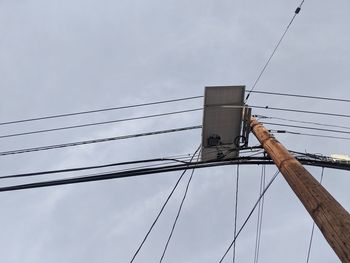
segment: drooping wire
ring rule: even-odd
[[[245,102],[247,102],[251,93],[256,87],[258,83],[265,71],[280,45],[289,29],[296,17],[298,15],[305,0],[302,0],[302,1],[295,11],[294,14],[291,19],[283,33],[281,37],[277,43],[270,56],[266,62],[260,73],[256,79],[251,89],[251,90],[246,97]]]
[[[235,242],[247,223],[251,217],[255,209],[262,198],[273,182],[276,178],[279,173],[279,171],[277,171],[273,176],[272,178],[266,186],[262,193],[259,197],[255,204],[240,228],[237,232],[237,233],[233,240],[230,244],[226,250],[224,254],[219,261],[219,263],[223,262],[223,261]]]
[[[259,259],[260,245],[261,239],[262,225],[264,206],[264,195],[258,205],[258,217],[257,224],[256,239],[255,248],[254,263],[258,263]],[[262,192],[265,187],[266,181],[266,166],[262,164],[262,168],[260,182],[259,194],[260,196]]]
[[[234,229],[233,236],[234,238],[237,234],[237,227],[238,209],[238,202],[239,184],[239,177],[240,167],[238,163],[236,171],[236,177],[235,192],[234,205],[235,203],[234,216]],[[233,255],[232,262],[235,263],[236,257],[236,241],[233,245]]]
[[[166,244],[162,253],[162,255],[159,262],[163,262],[164,257],[169,245],[171,239],[173,234],[178,220],[183,206],[184,202],[186,198],[189,187],[192,180],[195,169],[196,168],[193,168],[190,176],[186,186],[185,191],[180,204],[176,217],[172,226],[172,228],[167,240]],[[197,162],[198,162],[200,155],[200,153],[197,158]]]
[[[135,259],[141,249],[146,241],[149,235],[153,229],[158,220],[163,212],[167,204],[175,191],[177,187],[187,170],[188,169],[185,169],[180,176],[175,184],[163,205],[160,210],[155,219],[151,225],[151,227],[150,227],[142,241],[133,255],[131,260],[130,263],[132,263]],[[197,153],[200,149],[201,147],[200,145],[194,153],[190,161],[190,163],[193,159],[193,158]]]
[[[54,128],[37,130],[25,132],[15,133],[10,134],[0,135],[0,139],[29,135],[44,133],[58,131],[73,129],[95,126],[110,124],[115,123],[145,119],[152,118],[160,117],[179,114],[191,112],[198,111],[202,110],[202,108],[194,108],[196,109],[192,109],[177,111],[163,113],[148,115],[126,118],[114,120],[99,122],[88,123],[79,125],[73,125]]]
[[[306,263],[309,263],[310,256],[312,244],[314,232],[315,226],[315,222],[313,222],[311,234],[308,248],[307,257]],[[324,167],[322,167],[320,180],[320,184],[322,184],[324,173]]]

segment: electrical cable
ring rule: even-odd
[[[255,115],[254,116],[260,119],[273,119],[285,121],[297,123],[310,124],[319,126],[323,126],[337,128],[346,129],[350,130],[350,127],[348,126],[344,126],[332,124],[321,123],[317,122],[305,121],[298,120],[286,118],[283,118],[271,116]]]
[[[264,157],[242,157],[233,159],[221,161],[199,162],[200,163],[190,164],[192,163],[164,166],[155,168],[137,169],[122,172],[118,171],[112,171],[101,173],[86,175],[72,177],[68,178],[44,181],[6,186],[0,187],[0,192],[4,192],[21,190],[55,186],[73,184],[88,182],[104,181],[105,180],[118,179],[143,175],[172,172],[177,171],[182,171],[186,169],[192,169],[194,166],[199,169],[200,168],[214,167],[218,166],[240,164],[254,165],[257,164],[273,164],[273,161],[271,159]],[[348,169],[348,167],[341,167],[344,169]],[[311,164],[318,164],[316,161]],[[324,162],[321,163],[324,165]]]
[[[345,102],[349,103],[350,101],[350,99],[344,99],[328,97],[315,96],[298,94],[286,93],[273,92],[265,91],[249,91],[252,93],[262,94],[278,96],[283,96],[300,98],[313,99],[330,101],[341,102]]]
[[[237,227],[238,209],[238,203],[239,179],[239,163],[237,166],[236,173],[236,177],[235,194],[235,202],[234,219],[234,233],[233,237],[235,237],[237,233]],[[236,255],[236,243],[234,243],[233,246],[233,257],[232,259],[233,263],[235,263]]]
[[[4,135],[0,135],[0,139],[6,138],[13,137],[43,133],[58,131],[73,129],[80,128],[95,126],[109,124],[123,122],[137,120],[152,118],[166,116],[185,113],[191,112],[198,111],[202,110],[202,108],[194,108],[196,109],[192,109],[177,111],[169,112],[157,114],[147,115],[127,118],[114,120],[99,122],[89,123],[78,125],[66,126],[54,128],[38,130],[25,132],[9,134]]]
[[[196,126],[191,126],[179,128],[170,129],[166,130],[161,130],[155,131],[136,134],[112,137],[97,139],[82,141],[66,143],[53,145],[42,146],[30,148],[19,149],[0,152],[0,156],[19,154],[31,152],[41,151],[70,147],[91,144],[121,140],[134,138],[147,136],[163,134],[198,129],[202,128],[201,124]]]
[[[309,263],[310,256],[312,244],[314,232],[315,226],[315,222],[313,221],[312,229],[311,234],[311,235],[308,248],[307,257],[306,263]],[[324,167],[322,167],[320,181],[321,186],[322,184],[324,173]]]
[[[118,171],[113,171],[95,174],[86,175],[67,178],[54,180],[44,181],[6,186],[0,187],[0,192],[6,192],[22,190],[56,186],[63,185],[83,183],[125,178],[153,174],[165,173],[177,171],[181,171],[195,167],[199,169],[219,166],[234,165],[253,165],[274,164],[270,158],[266,157],[248,157],[242,157],[225,160],[221,160],[206,162],[192,163],[174,165],[145,169],[136,169],[122,172]],[[298,157],[297,160],[301,163],[305,165],[335,169],[341,170],[350,171],[350,166],[349,162],[340,162],[329,160],[318,160],[307,158],[302,158]]]
[[[263,124],[271,125],[275,126],[288,127],[300,129],[314,130],[318,131],[331,132],[335,133],[350,134],[350,131],[343,131],[331,129],[318,128],[306,126],[291,125],[285,124],[276,123],[266,122],[260,122]]]
[[[280,133],[296,135],[305,136],[315,137],[322,138],[337,139],[346,140],[350,140],[350,137],[343,137],[337,136],[323,135],[307,133],[302,133],[293,131],[281,130],[268,130],[272,133]]]
[[[247,102],[251,93],[256,87],[256,86],[264,73],[271,60],[275,54],[280,45],[289,29],[297,15],[298,15],[305,0],[302,0],[302,1],[298,7],[296,9],[293,16],[288,24],[281,37],[277,43],[270,56],[266,62],[260,73],[256,79],[251,89],[251,90],[246,97],[245,102]]]
[[[0,180],[1,179],[20,178],[27,177],[37,176],[50,174],[63,173],[81,171],[87,170],[104,168],[111,167],[127,165],[145,163],[158,162],[171,161],[171,163],[176,162],[182,163],[186,164],[187,162],[180,159],[164,158],[155,158],[153,159],[149,159],[133,161],[123,162],[117,163],[113,163],[101,165],[90,166],[61,169],[52,170],[36,172],[26,173],[13,174],[2,176],[0,176]]]
[[[190,96],[192,97],[188,97],[173,99],[143,103],[138,104],[115,107],[97,109],[77,112],[60,114],[43,116],[31,118],[17,120],[4,122],[0,122],[0,125],[4,125],[20,123],[27,122],[42,120],[57,118],[73,116],[87,114],[102,112],[118,110],[125,109],[140,107],[169,103],[188,100],[198,99],[204,97],[202,96]]]
[[[298,113],[311,114],[328,116],[337,117],[350,118],[350,115],[348,114],[342,114],[326,112],[312,111],[297,109],[283,108],[266,106],[262,106],[254,105],[255,106],[249,105],[250,108],[263,109],[269,110],[282,111]],[[231,105],[230,107],[232,107]]]
[[[258,217],[257,222],[256,237],[255,248],[254,263],[258,263],[259,259],[260,246],[261,238],[262,226],[262,222],[264,206],[264,195],[258,205]],[[260,196],[262,192],[265,187],[265,174],[266,176],[265,170],[266,166],[264,165],[262,165],[261,175],[260,182],[259,194]]]
[[[128,121],[144,119],[158,117],[171,115],[191,112],[203,110],[203,108],[194,108],[196,109],[191,109],[179,111],[170,112],[158,114],[148,115],[142,116],[115,120],[100,122],[90,123],[78,125],[60,127],[56,128],[37,130],[33,131],[23,132],[10,134],[0,135],[0,139],[20,136],[37,134],[42,133],[57,131],[72,129],[101,125],[121,122]],[[342,117],[350,117],[350,115],[332,113],[324,112],[319,112],[300,110],[281,108],[277,108],[266,106],[249,106],[252,108],[264,109],[275,110],[290,111],[302,113],[306,113],[313,114],[333,116]],[[337,126],[340,128],[350,129],[350,127]],[[229,106],[232,107],[242,108],[245,106]],[[321,125],[322,124],[312,123],[311,121],[310,125],[311,124]],[[287,119],[272,117],[278,119],[289,120]],[[303,121],[288,120],[290,121],[299,122]],[[338,127],[333,125],[325,125],[329,126]],[[305,123],[310,123],[308,122],[302,122]],[[263,115],[256,115],[259,116]]]
[[[78,167],[66,168],[62,169],[50,170],[33,172],[12,174],[1,176],[0,175],[0,179],[5,179],[26,177],[30,177],[51,174],[72,172],[103,168],[119,166],[137,164],[144,163],[161,162],[162,165],[170,164],[176,162],[186,164],[190,163],[191,158],[198,156],[199,158],[199,154],[194,155],[190,154],[186,155],[177,155],[173,156],[156,158],[139,160],[124,162],[105,164],[101,165]],[[252,157],[261,152],[261,150],[253,150],[258,146],[252,147],[244,148],[240,150],[241,155],[247,151],[252,152],[252,154],[248,156],[242,156],[245,157]],[[146,168],[158,166],[161,164],[156,164],[154,165],[141,166],[133,167],[128,169],[118,170],[118,172],[130,171],[136,169]],[[216,152],[216,150],[206,152],[209,153]]]
[[[82,111],[78,112],[66,113],[54,115],[41,116],[30,118],[22,119],[10,121],[0,122],[0,126],[5,125],[20,123],[36,121],[50,119],[65,117],[80,115],[94,113],[111,111],[131,108],[147,106],[168,103],[182,101],[197,99],[203,98],[205,96],[199,95],[198,96],[186,97],[166,100],[137,104],[133,105],[119,106],[106,108],[102,108],[93,110]],[[287,93],[281,93],[266,91],[256,91],[251,89],[246,91],[252,93],[272,95],[293,97],[302,98],[314,99],[331,101],[344,102],[350,102],[350,99],[344,99],[328,97],[313,96],[307,95]],[[266,108],[264,107],[258,107],[261,108]]]
[[[238,105],[221,105],[217,104],[219,105],[211,105],[206,107],[213,107],[232,108],[242,109],[245,108],[251,108],[268,110],[283,111],[290,112],[307,114],[311,114],[336,117],[350,118],[350,115],[348,114],[343,114],[327,112],[313,111],[297,109],[286,108],[274,107],[269,106],[251,105],[246,105],[242,106]],[[263,116],[261,115],[256,115],[259,116]]]
[[[186,198],[189,187],[192,180],[195,169],[195,166],[192,170],[191,174],[187,183],[184,194],[181,201],[177,214],[173,224],[172,227],[171,231],[169,235],[165,246],[161,257],[159,262],[162,263],[166,252],[171,239],[173,234],[182,209],[184,202]],[[199,156],[198,154],[197,161],[198,162],[200,154]]]
[[[273,176],[269,183],[268,183],[260,196],[254,205],[252,209],[248,215],[246,219],[243,223],[241,227],[238,231],[236,236],[235,236],[233,240],[228,247],[221,259],[220,259],[219,263],[223,263],[222,262],[233,245],[236,241],[239,235],[244,228],[247,223],[252,215],[254,211],[261,199],[269,188],[273,182],[276,178],[279,173],[279,171],[277,171]]]
[[[177,187],[187,170],[187,167],[182,173],[176,182],[170,193],[166,199],[155,219],[151,225],[151,226],[147,232],[141,243],[138,247],[133,256],[130,262],[131,263],[134,261],[137,255],[143,246],[152,230],[164,210],[166,206],[173,194]],[[200,150],[201,146],[200,145],[193,155],[194,156]],[[193,156],[192,159],[191,158],[190,163],[193,159]]]

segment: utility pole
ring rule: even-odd
[[[305,207],[321,231],[325,238],[343,263],[350,263],[350,215],[333,197],[289,152],[283,145],[274,138],[265,127],[254,118],[251,118],[250,126],[252,131],[267,153],[274,162],[288,183]]]

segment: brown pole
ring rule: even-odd
[[[338,256],[342,262],[350,263],[350,215],[333,197],[299,162],[292,156],[286,148],[271,135],[265,127],[254,118],[252,118],[250,125],[252,131],[270,157],[274,162],[288,183],[305,207],[321,231],[325,238]]]

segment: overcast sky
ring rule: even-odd
[[[202,94],[206,85],[245,85],[250,88],[300,2],[296,1],[170,0],[99,0],[50,0],[0,0],[0,122],[47,115],[126,105]],[[50,263],[101,262],[129,262],[136,249],[180,174],[175,172],[109,181],[4,193],[0,194],[1,218],[0,253],[2,262]],[[301,11],[255,90],[295,93],[350,99],[349,84],[350,52],[350,4],[348,0],[326,1],[306,0]],[[218,262],[232,239],[233,231],[235,166],[205,169],[196,171],[174,235],[163,262]],[[34,153],[0,157],[1,175],[6,174],[91,165],[193,153],[201,141],[201,130],[185,132]],[[266,194],[259,262],[305,262],[313,221],[280,175]],[[194,112],[186,114],[43,134],[1,139],[1,151],[52,144],[115,136],[201,124],[202,112]],[[203,101],[199,99],[192,101],[21,124],[1,126],[0,135],[33,130],[137,116],[198,107],[202,107]],[[158,262],[177,210],[185,186],[183,181],[135,262]],[[280,107],[350,114],[349,104],[252,94],[248,103],[254,105]],[[280,134],[277,138],[292,150],[329,155],[333,153],[349,154],[349,141]],[[238,226],[242,224],[258,196],[261,166],[242,166],[240,172]],[[349,173],[325,168],[324,185],[346,209],[350,210]],[[257,215],[255,213],[237,241],[236,262],[253,262]],[[253,110],[255,114],[349,126],[349,119],[262,110]],[[314,239],[310,262],[340,262],[317,229]],[[321,168],[308,168],[316,178],[320,178]],[[3,181],[2,185],[27,182],[27,180]],[[266,169],[270,179],[277,168],[271,166]],[[233,262],[231,253],[224,262]],[[251,145],[258,143],[252,138]]]

